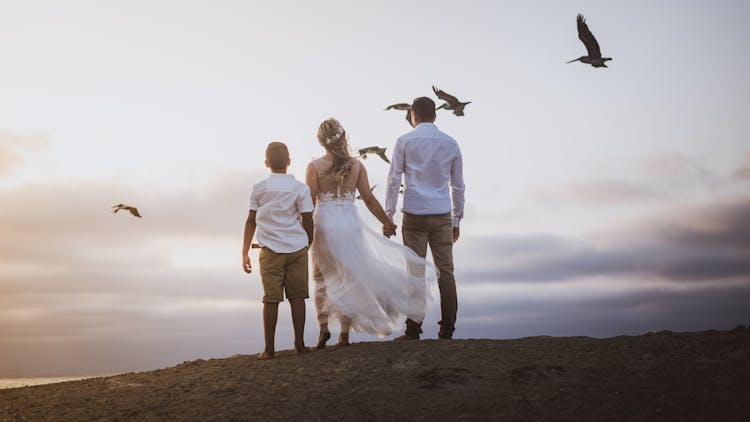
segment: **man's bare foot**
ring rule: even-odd
[[[275,357],[275,353],[273,352],[269,352],[265,351],[263,352],[257,356],[257,359],[261,360],[265,360],[274,359]]]

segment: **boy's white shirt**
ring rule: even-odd
[[[277,253],[289,253],[298,251],[308,245],[308,237],[301,224],[301,213],[313,211],[314,207],[308,186],[296,180],[292,174],[271,173],[269,177],[259,182],[252,187],[250,198],[250,210],[256,210],[256,239],[261,246],[267,247]]]

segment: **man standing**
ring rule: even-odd
[[[419,97],[414,100],[412,106],[412,123],[415,129],[399,138],[395,145],[387,183],[386,213],[391,220],[395,212],[403,174],[405,180],[403,194],[403,242],[421,257],[425,257],[428,244],[438,271],[438,280],[441,302],[440,339],[451,339],[455,328],[457,301],[453,259],[453,244],[459,239],[459,223],[463,216],[464,204],[464,187],[461,152],[456,141],[438,129],[434,123],[436,116],[434,101],[427,97]],[[418,339],[422,331],[421,322],[407,320],[406,333],[396,340]],[[393,235],[384,228],[384,235]]]

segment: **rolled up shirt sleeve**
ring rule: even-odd
[[[395,144],[393,154],[391,160],[391,164],[387,179],[385,209],[386,215],[393,220],[393,216],[396,212],[398,197],[404,171],[405,160],[404,153],[404,147],[400,138]]]
[[[460,150],[457,145],[457,153],[452,163],[451,170],[451,181],[450,181],[452,201],[452,213],[453,227],[459,227],[460,222],[463,217],[464,211],[464,205],[465,201],[464,196],[465,186],[463,176],[463,171],[462,156]]]

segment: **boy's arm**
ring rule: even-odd
[[[304,229],[308,237],[309,244],[311,245],[313,241],[313,237],[314,229],[313,221],[312,212],[302,212],[301,215],[301,222]]]
[[[310,187],[306,185],[303,185],[304,187],[297,199],[296,204],[298,212],[300,213],[302,226],[308,237],[308,245],[311,245],[313,240],[313,219],[312,215],[314,210],[314,205],[312,200]],[[308,174],[310,170],[308,166]]]
[[[249,251],[251,246],[251,242],[256,230],[256,210],[250,210],[247,218],[245,224],[243,242],[242,250],[242,254],[243,268],[246,273],[250,273],[252,271],[251,262],[249,256]]]

